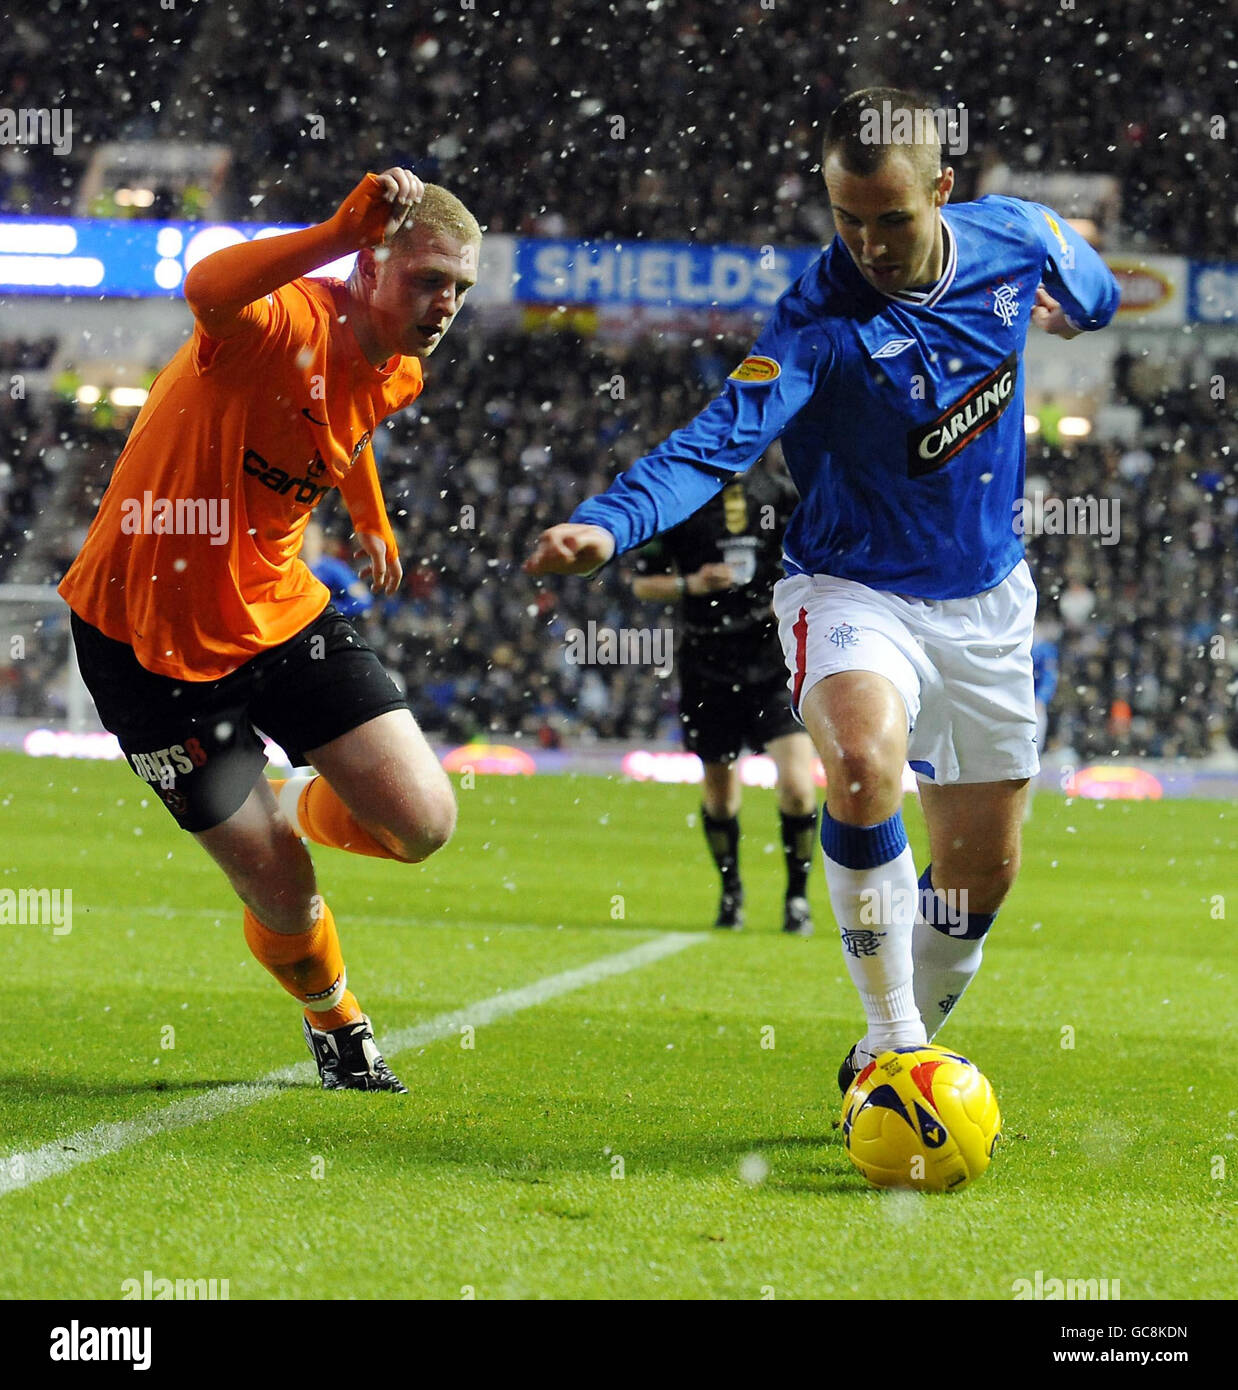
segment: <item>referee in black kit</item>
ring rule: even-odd
[[[808,937],[814,928],[806,892],[817,836],[817,810],[811,739],[791,714],[785,662],[771,605],[772,588],[781,575],[781,537],[798,497],[790,478],[766,456],[702,509],[640,550],[635,556],[631,584],[637,598],[682,604],[681,639],[677,655],[681,684],[680,713],[687,748],[704,762],[703,827],[723,884],[715,926],[735,930],[743,925],[744,894],[739,867],[741,785],[735,763],[743,747],[767,752],[775,764],[787,880],[782,931]]]

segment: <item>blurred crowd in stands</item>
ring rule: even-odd
[[[111,0],[54,0],[12,18],[0,54],[0,86],[8,106],[73,109],[75,144],[66,158],[44,147],[0,149],[0,212],[66,213],[93,145],[123,139],[216,142],[233,151],[228,203],[211,215],[314,222],[331,211],[362,171],[402,163],[460,193],[490,230],[529,234],[738,242],[812,242],[831,233],[815,168],[823,120],[847,91],[871,82],[910,86],[934,105],[967,109],[967,148],[955,160],[958,198],[973,197],[984,169],[999,162],[1018,170],[1111,174],[1121,182],[1124,240],[1204,258],[1232,254],[1238,203],[1228,192],[1238,111],[1234,7],[1165,5],[1155,0],[1100,0],[1047,6],[1023,0],[840,0],[830,6],[694,0],[527,0],[520,5],[358,6],[351,0],[291,0],[278,6],[230,0],[224,24],[206,4],[134,7]],[[145,214],[169,213],[165,189]]]
[[[536,535],[695,413],[715,392],[747,345],[737,340],[675,344],[654,339],[608,348],[568,332],[460,333],[443,344],[422,400],[377,432],[375,449],[407,576],[399,597],[376,603],[352,577],[348,518],[334,493],[320,508],[307,555],[403,683],[416,716],[436,740],[518,738],[548,747],[592,738],[675,739],[677,684],[642,666],[570,665],[564,639],[570,629],[675,627],[674,613],[633,599],[619,564],[593,578],[533,582],[519,568]],[[1192,387],[1181,368],[1148,374],[1137,360],[1118,359],[1114,397],[1141,412],[1136,443],[1029,441],[1027,493],[1045,498],[1097,498],[1120,504],[1114,543],[1096,534],[1029,534],[1028,552],[1041,595],[1039,637],[1058,672],[1047,745],[1091,759],[1113,752],[1198,757],[1238,743],[1238,474],[1229,441],[1227,409],[1205,378]],[[80,463],[82,485],[72,488],[37,580],[54,582],[77,551],[133,415],[117,411],[103,418],[63,400],[13,401],[1,396],[0,579],[62,467]],[[1238,381],[1238,360],[1209,363],[1210,373]],[[761,466],[780,466],[776,448]]]
[[[55,338],[0,340],[0,445],[0,581],[4,580],[27,530],[48,500],[51,484],[77,439],[90,431],[89,423],[80,420],[73,404],[27,388],[27,373],[46,371],[56,350]]]
[[[1059,682],[1050,710],[1048,746],[1074,750],[1082,759],[1126,751],[1157,757],[1201,757],[1226,745],[1238,749],[1238,469],[1232,447],[1231,411],[1206,379],[1163,389],[1161,376],[1141,387],[1139,372],[1119,358],[1115,395],[1140,409],[1141,425],[1134,444],[1076,442],[1068,448],[1046,448],[1030,442],[1025,496],[1105,499],[1113,526],[1112,543],[1095,535],[1040,534],[1028,537],[1028,557],[1041,594],[1039,636],[1056,647]],[[1214,361],[1209,375],[1230,372],[1224,381],[1237,381],[1238,359]]]
[[[873,81],[913,87],[938,106],[966,105],[969,148],[956,159],[956,199],[973,197],[987,168],[1110,174],[1121,183],[1121,225],[1112,241],[1202,257],[1231,258],[1238,228],[1230,132],[1238,128],[1233,10],[1117,0],[1046,6],[1025,0],[840,0],[829,7],[702,0],[535,0],[517,6],[359,7],[349,0],[132,7],[115,0],[53,0],[7,18],[0,77],[6,107],[72,109],[73,148],[0,146],[0,214],[69,215],[92,149],[114,140],[216,141],[233,153],[226,193],[209,215],[311,222],[329,213],[362,171],[402,163],[460,193],[492,232],[753,243],[821,242],[832,234],[816,166],[823,121],[846,91]],[[533,584],[518,568],[535,535],[700,408],[748,344],[649,340],[618,349],[560,332],[455,335],[439,352],[425,397],[375,439],[408,576],[402,595],[380,605],[347,590],[347,520],[334,497],[322,510],[322,559],[434,736],[451,740],[496,733],[553,745],[566,738],[675,736],[675,685],[644,668],[569,666],[563,636],[575,626],[648,627],[665,619],[633,599],[617,565],[595,579]],[[1224,422],[1233,411],[1180,369],[1170,380],[1120,360],[1113,397],[1139,411],[1136,443],[1029,441],[1029,492],[1120,501],[1120,539],[1044,533],[1028,540],[1041,595],[1040,651],[1058,672],[1048,743],[1088,758],[1115,751],[1193,757],[1238,740],[1234,678],[1238,482]],[[89,409],[54,394],[0,390],[0,581],[11,578],[24,549],[23,578],[52,583],[75,554],[133,417],[105,403]],[[0,714],[32,711],[47,672],[0,649]],[[0,343],[2,381],[48,366],[54,343]],[[161,186],[144,215],[193,216],[202,192]],[[1233,389],[1238,361],[1209,364]],[[57,496],[55,527],[37,526]]]

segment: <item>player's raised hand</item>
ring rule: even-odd
[[[551,527],[541,534],[533,552],[523,565],[524,570],[533,575],[557,574],[568,575],[587,575],[602,566],[613,556],[615,549],[615,537],[603,528],[586,524],[566,523]]]
[[[391,206],[391,214],[385,229],[385,239],[390,239],[399,229],[411,213],[416,204],[420,203],[424,195],[424,183],[410,171],[401,167],[393,167],[378,176],[385,191],[387,201]]]
[[[1035,304],[1031,314],[1032,323],[1047,333],[1068,340],[1078,336],[1081,330],[1071,324],[1059,302],[1052,298],[1042,285],[1037,288]]]
[[[394,236],[424,195],[424,183],[407,169],[396,167],[379,174],[367,174],[342,203],[333,218],[346,242],[355,249],[378,246]]]
[[[373,592],[388,596],[395,593],[403,579],[402,566],[397,556],[392,556],[389,561],[386,543],[382,537],[373,533],[361,531],[354,534],[353,540],[357,548],[353,552],[354,559],[364,559],[369,562],[361,567],[360,573],[361,579],[368,579]]]

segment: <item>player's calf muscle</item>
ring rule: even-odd
[[[934,857],[932,871],[933,887],[942,892],[966,892],[969,910],[984,913],[996,912],[1013,886],[1020,867],[1019,850],[1016,846],[1007,852],[976,851],[968,853],[965,848],[946,853],[940,861]]]
[[[995,912],[1015,882],[1020,866],[1023,809],[1026,796],[1026,779],[1010,782],[939,787],[925,784],[921,789],[921,802],[929,832],[934,886],[942,890],[967,891],[970,911]]]
[[[289,828],[276,853],[272,853],[268,835],[248,837],[226,824],[211,831],[201,832],[194,836],[223,871],[237,895],[262,923],[275,932],[298,933],[308,930],[313,923],[317,894],[316,880],[312,861],[305,848]]]

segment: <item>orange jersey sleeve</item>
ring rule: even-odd
[[[189,682],[219,679],[253,657],[295,635],[323,611],[330,594],[297,557],[310,513],[332,487],[340,488],[355,525],[382,535],[395,550],[369,442],[378,423],[419,396],[424,381],[416,358],[396,357],[376,369],[367,361],[347,323],[348,295],[340,282],[299,279],[248,305],[242,330],[224,339],[213,339],[199,326],[154,382],[116,466],[85,543],[58,589],[73,610],[108,636],[131,645],[144,668]]]
[[[339,482],[338,486],[356,531],[365,531],[382,537],[387,551],[387,561],[389,565],[398,559],[398,548],[383,499],[372,444],[368,443],[346,477]]]
[[[253,304],[312,269],[360,247],[380,245],[395,209],[386,199],[381,177],[367,173],[330,220],[295,232],[231,245],[203,258],[189,271],[183,286],[184,297],[205,331],[219,337],[229,336],[253,320]]]

